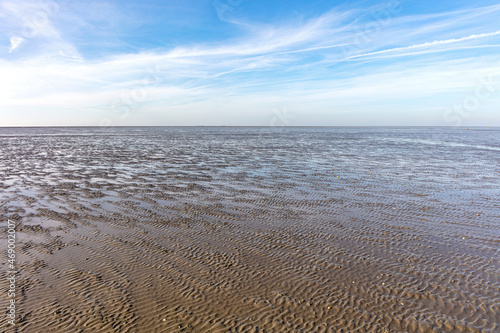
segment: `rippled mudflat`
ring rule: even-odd
[[[17,223],[17,331],[2,318],[0,325],[1,332],[500,332],[500,128],[210,128],[192,128],[78,128],[0,129],[0,225],[5,231],[8,218]],[[7,238],[1,233],[0,290],[7,290]],[[2,291],[0,306],[5,309],[8,297]]]

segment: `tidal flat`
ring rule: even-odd
[[[0,128],[0,228],[7,230],[8,219],[16,224],[16,326],[10,325],[5,317],[0,322],[1,332],[431,332],[500,332],[500,128],[487,128],[299,127],[133,127],[125,128]],[[7,232],[0,235],[0,306],[5,310],[9,301]]]

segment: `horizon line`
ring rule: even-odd
[[[256,125],[138,125],[116,126],[83,125],[48,125],[46,126],[0,126],[1,129],[14,128],[101,128],[105,129],[120,128],[157,128],[180,127],[212,127],[216,128],[223,127],[237,127],[260,128],[302,128],[306,127],[317,128],[331,128],[354,127],[392,127],[431,128],[500,128],[500,126],[495,125],[491,126],[485,125],[462,125],[458,126],[452,125],[306,125],[284,126]]]

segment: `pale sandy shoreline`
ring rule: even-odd
[[[7,219],[15,221],[17,238],[16,327],[11,327],[3,317],[0,323],[1,332],[498,332],[500,328],[500,253],[498,191],[490,185],[499,176],[473,167],[446,171],[458,180],[447,187],[438,183],[444,172],[430,162],[424,170],[415,165],[410,177],[395,163],[394,172],[368,165],[351,170],[322,162],[321,148],[311,146],[307,156],[313,165],[296,158],[306,151],[300,147],[288,148],[273,144],[243,151],[236,145],[208,146],[189,150],[185,137],[177,137],[177,144],[167,152],[144,140],[143,146],[127,149],[125,140],[120,147],[105,141],[89,141],[87,146],[79,146],[69,139],[22,139],[3,147],[1,227],[6,228]],[[6,290],[6,236],[2,233],[0,244],[4,260],[0,261],[0,290]],[[0,296],[0,306],[5,308],[7,296]],[[426,180],[433,172],[437,180]]]

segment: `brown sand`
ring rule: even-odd
[[[403,187],[392,192],[386,185],[389,176],[368,172],[360,178],[348,178],[333,168],[320,174],[305,174],[292,164],[281,165],[281,173],[269,178],[237,171],[212,180],[210,169],[185,167],[177,170],[160,170],[142,165],[147,159],[142,158],[135,168],[87,167],[95,156],[89,154],[87,162],[77,165],[69,162],[53,163],[54,158],[41,159],[39,164],[24,164],[27,154],[16,159],[12,152],[8,177],[3,180],[1,216],[17,221],[18,240],[17,324],[14,329],[2,317],[0,332],[362,332],[500,332],[500,267],[498,259],[499,239],[494,233],[500,218],[479,213],[499,204],[487,198],[475,200],[483,207],[463,206],[461,201],[447,203]],[[1,260],[0,290],[7,289],[5,260]],[[2,254],[6,248],[6,238],[1,235]],[[0,305],[5,308],[6,298],[2,295]]]

